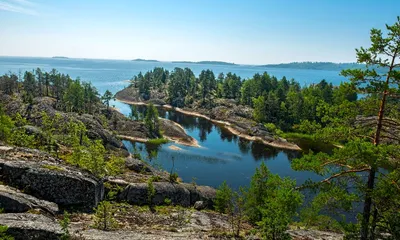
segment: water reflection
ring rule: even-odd
[[[227,129],[213,123],[205,119],[192,116],[188,116],[181,113],[167,110],[159,108],[159,116],[171,120],[180,124],[185,130],[187,134],[198,140],[201,146],[200,148],[179,145],[180,150],[170,147],[176,143],[170,143],[159,146],[149,144],[124,142],[130,152],[139,152],[143,159],[154,165],[160,166],[168,172],[172,167],[184,181],[190,182],[193,177],[197,179],[197,183],[217,187],[226,179],[233,188],[248,185],[256,167],[260,165],[264,160],[272,172],[277,173],[282,176],[287,176],[295,178],[299,185],[309,178],[316,178],[314,174],[306,172],[297,172],[291,169],[290,162],[291,160],[300,156],[300,152],[282,150],[267,146],[259,142],[246,140],[230,133]],[[139,106],[138,111],[145,115],[146,106]]]
[[[185,115],[181,113],[167,110],[160,107],[158,109],[160,117],[165,118],[178,123],[187,131],[191,132],[198,132],[197,136],[200,142],[206,142],[209,135],[214,132],[218,133],[220,139],[212,139],[215,140],[221,140],[230,143],[235,143],[241,154],[247,155],[250,152],[255,161],[271,159],[277,157],[279,153],[283,151],[290,160],[301,156],[300,152],[287,150],[286,151],[271,147],[269,147],[257,141],[250,141],[235,135],[225,128],[214,124],[212,122],[202,118]],[[143,144],[142,148],[145,148],[146,154],[150,159],[157,158],[158,152],[162,148],[159,145]],[[216,155],[232,158],[239,159],[244,158],[238,154],[230,154],[219,152],[217,152]],[[145,116],[147,107],[145,105],[141,105],[136,108],[142,116]],[[184,153],[178,153],[181,154],[188,154],[188,152]]]
[[[239,138],[238,145],[239,148],[242,154],[248,154],[249,150],[250,152],[251,143],[250,141],[243,138]]]

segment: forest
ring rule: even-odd
[[[242,224],[247,221],[265,239],[288,239],[287,229],[291,226],[343,232],[346,239],[400,239],[400,104],[399,100],[400,92],[400,17],[396,23],[386,27],[387,35],[377,29],[371,29],[371,47],[356,49],[357,62],[366,67],[345,69],[340,74],[350,80],[334,87],[327,79],[315,84],[302,86],[293,79],[279,79],[266,73],[256,74],[251,78],[243,79],[233,73],[217,74],[210,70],[203,70],[197,77],[190,68],[175,68],[172,72],[159,67],[145,73],[140,73],[131,80],[131,87],[136,88],[143,99],[147,100],[159,93],[165,94],[167,103],[174,107],[216,109],[220,98],[252,109],[252,120],[263,125],[275,134],[284,137],[292,135],[306,136],[316,141],[337,146],[330,152],[306,152],[302,157],[292,161],[292,168],[301,171],[313,171],[324,178],[318,182],[309,181],[299,187],[293,179],[283,178],[270,172],[264,163],[256,170],[249,187],[235,191],[229,188],[229,179],[217,189],[214,209],[230,218],[233,236],[240,237]],[[32,136],[22,128],[29,121],[36,121],[30,114],[33,104],[38,98],[45,97],[55,101],[57,112],[72,113],[78,118],[89,114],[96,115],[105,121],[104,126],[113,124],[110,102],[114,97],[111,91],[107,91],[100,97],[94,86],[53,70],[48,72],[37,69],[31,72],[25,72],[23,77],[15,74],[6,74],[0,77],[0,91],[9,97],[21,96],[23,103],[27,105],[26,112],[9,116],[0,106],[0,140],[8,144],[41,149],[58,157],[60,148],[69,148],[60,157],[68,163],[87,170],[98,177],[120,174],[124,164],[123,159],[107,150],[102,142],[91,138],[81,121],[66,120],[60,115],[48,116],[44,113],[40,118],[43,135],[40,139]],[[162,135],[159,129],[158,113],[152,105],[143,124],[158,137]],[[348,222],[345,217],[348,212],[358,213],[356,222]],[[152,181],[149,185],[149,195],[154,196],[154,191]],[[142,121],[133,116],[131,121]],[[311,200],[304,201],[311,195]]]
[[[400,18],[395,24],[386,26],[387,35],[377,29],[371,29],[371,47],[356,49],[357,64],[341,71],[341,75],[350,80],[335,87],[325,80],[302,87],[295,80],[279,79],[266,73],[256,74],[251,79],[243,79],[231,73],[217,75],[210,70],[203,70],[198,77],[188,68],[176,68],[170,72],[161,68],[157,68],[144,74],[140,73],[132,79],[132,87],[137,88],[143,100],[151,99],[153,94],[165,92],[167,103],[175,107],[194,109],[199,108],[211,109],[218,107],[217,99],[229,99],[240,105],[251,107],[253,111],[253,120],[263,124],[278,135],[287,136],[295,134],[312,138],[315,142],[332,143],[338,147],[329,152],[309,152],[299,159],[292,161],[292,169],[312,171],[324,177],[321,182],[309,182],[300,188],[309,190],[316,194],[313,200],[301,208],[298,216],[305,226],[318,226],[324,229],[339,229],[347,234],[345,239],[377,239],[381,238],[400,239],[400,214],[400,174],[398,165],[400,153],[399,85],[400,81],[399,61],[400,35]],[[250,194],[257,201],[255,216],[251,213],[244,214],[260,227],[271,226],[276,219],[291,212],[289,219],[297,214],[286,204],[280,205],[285,199],[278,200],[281,192],[291,193],[297,189],[295,185],[271,183],[275,177],[262,167],[256,172],[249,190],[242,195]],[[241,193],[233,193],[225,183],[219,188],[221,211],[230,211],[239,218],[244,215],[240,210],[241,204],[253,201],[249,199],[244,200],[239,197]],[[345,212],[359,212],[358,222],[348,224],[345,220]],[[266,239],[281,239],[275,236],[277,230],[265,229]],[[273,189],[271,193],[260,193],[261,189]],[[269,188],[268,184],[272,184],[277,188]],[[270,194],[277,197],[272,199],[267,196]],[[301,200],[293,208],[299,208]],[[268,219],[275,214],[276,218]],[[389,237],[384,236],[389,233]]]

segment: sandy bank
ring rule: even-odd
[[[168,148],[172,150],[178,151],[182,151],[183,149],[175,145],[170,145]]]
[[[257,141],[261,142],[266,145],[278,148],[292,150],[302,150],[298,145],[283,140],[269,141],[266,140],[261,137],[257,136],[251,136],[247,134],[241,132],[235,129],[230,122],[212,119],[205,115],[196,112],[184,110],[179,108],[175,108],[170,105],[160,105],[154,104],[154,106],[161,107],[168,110],[173,110],[181,113],[187,115],[199,117],[203,118],[217,124],[219,124],[233,134],[245,139],[253,141]],[[128,101],[117,98],[115,99],[119,101],[127,104],[136,105],[149,105],[146,103],[142,102]]]

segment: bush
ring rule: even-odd
[[[0,225],[0,239],[3,240],[13,240],[15,239],[11,236],[7,235],[7,231],[8,227],[3,225]]]
[[[232,205],[231,200],[233,196],[233,193],[231,188],[227,185],[226,181],[224,181],[218,188],[216,192],[215,204],[214,206],[216,211],[220,212],[221,213],[228,213],[229,209]]]
[[[149,179],[148,182],[148,187],[147,191],[148,197],[147,195],[148,199],[148,203],[151,207],[153,203],[153,199],[156,193],[156,191],[153,184],[153,179]]]
[[[178,180],[178,174],[175,172],[169,175],[169,179],[171,183],[176,183]]]
[[[101,230],[106,231],[115,230],[118,226],[118,224],[114,217],[115,211],[115,210],[111,203],[107,201],[104,201],[100,203],[99,204],[95,210],[94,223],[94,227]]]
[[[70,240],[71,238],[71,234],[70,236],[69,230],[70,218],[70,214],[66,211],[64,211],[63,219],[60,221],[61,231],[62,229],[62,234],[60,238],[60,240]]]
[[[295,190],[296,182],[287,178],[282,179],[278,175],[270,173],[270,172],[263,162],[260,167],[256,169],[256,172],[252,178],[250,186],[245,198],[245,209],[250,221],[258,226],[261,234],[264,239],[290,239],[290,236],[286,233],[289,223],[291,222],[303,200],[303,195],[297,190]]]
[[[149,139],[147,142],[148,144],[157,145],[165,144],[169,142],[169,140],[164,138],[157,138],[155,139]]]

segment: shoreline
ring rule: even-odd
[[[196,139],[193,138],[193,141],[189,142],[186,142],[181,140],[177,138],[165,136],[163,137],[168,140],[177,144],[178,144],[191,147],[196,147],[200,148],[201,147],[198,143]],[[137,142],[143,143],[147,143],[147,142],[152,139],[147,138],[143,138],[130,136],[124,135],[117,135],[118,138],[125,140]]]
[[[247,134],[242,133],[239,131],[233,128],[231,123],[226,121],[216,120],[209,117],[205,115],[195,112],[185,110],[178,108],[174,108],[170,105],[166,105],[152,104],[157,107],[161,107],[167,110],[171,110],[179,112],[186,115],[194,116],[203,118],[212,122],[216,124],[220,124],[232,134],[250,141],[259,141],[266,145],[277,148],[281,148],[281,149],[301,151],[301,148],[296,144],[288,142],[282,141],[268,141],[258,136],[251,136]],[[135,105],[148,105],[148,103],[123,100],[119,98],[116,98],[117,101],[128,104]]]

